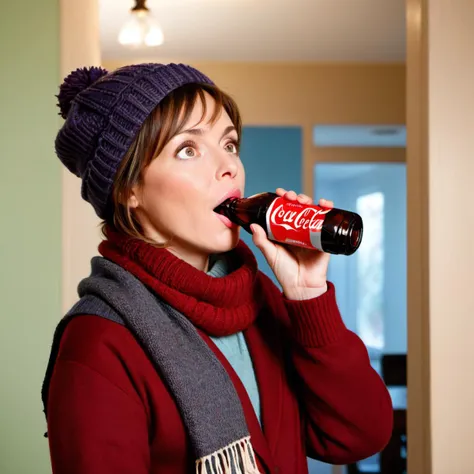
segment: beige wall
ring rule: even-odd
[[[207,74],[221,87],[235,98],[242,112],[244,122],[248,125],[298,125],[303,127],[304,174],[303,178],[305,193],[312,194],[312,169],[315,161],[405,161],[405,150],[395,149],[370,150],[358,149],[316,149],[312,143],[312,127],[316,124],[405,124],[405,64],[322,64],[300,63],[193,63],[193,65]],[[119,62],[104,62],[105,68],[114,69],[124,64]]]

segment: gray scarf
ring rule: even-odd
[[[58,326],[54,336],[51,355],[42,391],[43,402],[46,410],[48,388],[62,333],[71,317],[80,314],[95,314],[125,325],[133,334],[164,378],[166,383],[173,395],[186,426],[196,457],[196,474],[258,474],[254,453],[240,400],[225,369],[188,319],[177,311],[157,298],[134,276],[119,266],[101,257],[94,257],[92,261],[92,273],[79,284],[80,299]]]

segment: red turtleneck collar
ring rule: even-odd
[[[119,265],[134,275],[165,301],[190,319],[194,325],[209,335],[218,337],[233,334],[246,329],[254,322],[261,307],[257,281],[257,265],[255,257],[247,246],[241,241],[231,253],[234,270],[228,275],[221,278],[214,278],[188,264],[165,249],[157,248],[140,240],[127,237],[108,229],[108,239],[99,244],[99,251],[103,256]]]

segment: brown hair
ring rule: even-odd
[[[162,100],[144,122],[138,134],[121,163],[114,180],[110,208],[110,216],[102,224],[102,233],[107,236],[107,227],[129,236],[143,240],[154,245],[158,245],[146,237],[138,221],[127,204],[132,188],[143,183],[143,172],[161,152],[165,146],[171,139],[182,131],[192,112],[195,103],[199,99],[203,105],[202,121],[206,114],[205,92],[209,94],[215,102],[215,109],[209,122],[213,124],[219,117],[223,109],[227,113],[236,129],[240,141],[241,133],[241,116],[235,101],[228,95],[215,86],[204,84],[188,84],[175,90]]]

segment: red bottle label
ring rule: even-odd
[[[314,205],[305,205],[279,197],[274,200],[267,211],[266,220],[269,239],[279,242],[306,248],[322,250],[321,243],[321,231],[326,214],[332,209]]]

